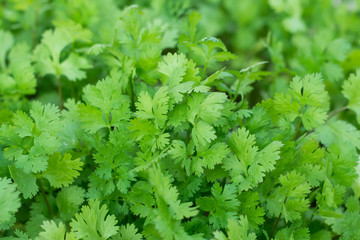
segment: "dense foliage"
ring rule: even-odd
[[[1,0],[0,5],[0,233],[3,239],[70,240],[81,239],[148,240],[183,240],[292,239],[296,240],[315,239],[360,239],[360,168],[358,164],[360,145],[360,28],[360,1],[352,0],[241,0],[168,1],[164,0],[117,1],[113,0]]]

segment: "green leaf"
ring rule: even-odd
[[[280,213],[281,213],[286,222],[291,221],[297,220],[301,218],[301,214],[309,209],[309,199],[306,198],[307,194],[310,192],[311,186],[306,180],[304,176],[298,173],[294,170],[285,174],[283,174],[279,177],[280,187],[276,188],[274,192],[266,199],[269,211],[272,216],[278,217]]]
[[[214,240],[235,240],[239,239],[246,240],[254,240],[258,238],[256,236],[254,232],[249,233],[249,229],[248,220],[246,216],[240,216],[240,217],[239,221],[235,220],[236,219],[231,218],[228,220],[227,229],[227,233],[228,237],[225,236],[222,232],[218,231],[214,232]]]
[[[79,104],[81,105],[78,105],[79,119],[80,120],[82,124],[81,126],[87,131],[91,134],[95,133],[100,129],[108,126],[107,123],[103,118],[103,116],[101,110],[95,107],[83,104]]]
[[[226,94],[222,93],[211,93],[204,98],[204,96],[198,93],[192,94],[187,103],[190,109],[188,113],[188,121],[195,124],[195,120],[199,118],[207,123],[212,124],[217,121],[220,117],[222,113],[222,109],[224,108],[223,104],[226,102],[227,98]]]
[[[207,123],[203,121],[198,121],[194,126],[192,130],[192,137],[196,146],[198,147],[205,146],[210,143],[212,142],[212,140],[216,139],[215,131],[213,127]]]
[[[50,239],[57,240],[75,240],[77,239],[74,234],[75,233],[66,233],[66,229],[64,224],[61,221],[58,225],[52,220],[50,221],[44,221],[41,226],[41,227],[44,231],[39,233],[39,237],[36,238],[36,240],[46,240]]]
[[[70,220],[79,210],[80,205],[83,203],[85,195],[85,190],[77,186],[68,186],[70,187],[65,187],[61,189],[56,198],[56,203],[59,210],[60,215],[63,220]]]
[[[178,199],[178,192],[176,187],[171,186],[170,179],[162,174],[158,169],[153,168],[149,168],[149,181],[151,185],[153,185],[156,190],[155,191],[163,200],[168,205],[171,210],[171,215],[170,215],[173,219],[180,220],[184,218],[189,218],[197,215],[198,211],[195,207],[191,207],[192,203],[190,202],[181,203]]]
[[[211,57],[211,59],[214,59],[220,62],[224,61],[228,61],[228,60],[237,58],[237,56],[229,52],[218,52],[214,54]]]
[[[187,69],[187,60],[184,54],[174,54],[168,53],[159,64],[158,67],[158,71],[163,74],[163,84],[170,85],[168,86],[173,86],[178,84],[182,81]]]
[[[217,142],[208,148],[202,149],[198,149],[198,151],[196,157],[194,157],[193,156],[191,166],[192,164],[192,171],[196,174],[194,175],[200,176],[203,172],[203,168],[212,169],[214,169],[216,165],[222,162],[222,160],[226,158],[229,153],[229,149],[227,148],[226,144]]]
[[[360,131],[355,127],[349,123],[342,120],[330,120],[326,124],[319,127],[315,130],[316,135],[317,133],[318,138],[324,145],[328,147],[333,144],[342,145],[346,145],[351,146],[355,148],[360,149]]]
[[[7,68],[2,75],[0,73],[0,92],[5,95],[19,96],[24,95],[33,94],[35,93],[36,81],[34,74],[34,69],[32,65],[32,56],[30,53],[30,48],[24,43],[16,44],[11,50],[8,57],[8,65],[2,67]]]
[[[67,77],[70,81],[74,81],[79,80],[86,78],[86,72],[82,69],[87,69],[92,67],[92,66],[88,61],[86,58],[82,57],[75,53],[71,53],[67,59],[60,64],[59,70],[61,74]]]
[[[294,77],[291,83],[289,92],[284,97],[281,93],[275,96],[274,105],[275,109],[280,113],[288,116],[290,121],[294,121],[297,116],[301,117],[304,126],[306,130],[310,130],[323,124],[327,118],[327,112],[329,109],[329,98],[328,94],[325,90],[325,86],[321,74],[307,74],[302,78],[298,76]]]
[[[84,99],[87,103],[93,106],[103,110],[105,114],[109,114],[112,110],[121,108],[122,105],[127,105],[127,99],[122,95],[120,83],[113,79],[109,77],[99,81],[98,81],[96,85],[88,85],[83,89]]]
[[[316,127],[322,125],[327,119],[328,118],[327,111],[317,107],[315,107],[311,106],[307,108],[305,112],[302,116],[302,122],[306,130],[310,130],[314,127]]]
[[[120,229],[118,234],[111,238],[114,240],[130,240],[128,239],[135,240],[141,240],[143,239],[141,234],[136,232],[138,232],[134,224],[127,224],[126,226],[124,225],[120,226]]]
[[[236,186],[230,184],[226,184],[223,189],[217,181],[211,188],[212,197],[201,197],[196,200],[197,205],[199,205],[201,210],[209,211],[209,222],[213,225],[215,229],[225,228],[227,224],[227,219],[235,218],[237,210],[240,204],[237,198],[237,193]]]
[[[237,132],[233,132],[229,140],[229,144],[232,150],[235,155],[230,155],[224,162],[223,168],[227,171],[230,171],[231,181],[238,187],[240,191],[248,190],[254,187],[259,183],[262,182],[266,172],[274,170],[276,162],[280,157],[280,149],[283,145],[280,141],[274,141],[267,146],[262,150],[260,152],[255,144],[255,135],[250,134],[245,128],[240,128]]]
[[[0,177],[0,208],[2,211],[2,216],[0,219],[0,225],[7,224],[5,223],[10,222],[19,208],[21,204],[20,203],[19,193],[16,188],[16,184],[12,183],[10,179]]]
[[[333,40],[327,48],[325,53],[328,58],[336,60],[341,62],[345,60],[350,50],[351,46],[349,42],[346,39],[340,38]]]
[[[31,198],[36,195],[38,191],[38,187],[36,181],[37,179],[35,175],[31,173],[26,173],[19,169],[12,166],[9,166],[9,170],[11,174],[11,176],[17,185],[19,189],[23,194],[23,196],[26,200],[26,198]]]
[[[12,46],[14,42],[14,39],[11,33],[0,29],[0,42],[2,43],[0,49],[0,65],[1,69],[5,68],[5,58],[7,53],[10,49]]]
[[[73,182],[75,178],[81,174],[78,172],[82,170],[81,166],[83,165],[79,158],[72,160],[70,159],[72,158],[71,154],[67,153],[62,156],[58,153],[57,153],[49,157],[47,170],[43,173],[43,177],[49,180],[51,186],[58,188],[65,186],[67,186]]]
[[[204,44],[205,44],[210,52],[214,49],[217,48],[219,48],[224,51],[227,51],[227,49],[223,42],[220,39],[212,37],[205,37],[198,42]]]
[[[168,105],[169,98],[167,94],[167,87],[161,87],[155,94],[153,98],[152,99],[148,93],[149,92],[141,92],[139,96],[138,101],[136,104],[136,106],[138,110],[136,113],[137,117],[141,119],[153,119],[154,123],[157,128],[163,128],[165,123],[167,119]]]
[[[36,66],[37,71],[43,76],[49,74],[53,74],[58,78],[62,75],[66,76],[69,80],[74,81],[84,79],[86,76],[85,72],[82,69],[90,68],[91,66],[86,58],[82,57],[76,53],[71,53],[64,61],[60,61],[61,54],[63,49],[78,38],[73,35],[75,32],[79,32],[78,29],[74,32],[70,31],[66,28],[62,27],[58,27],[53,30],[48,30],[42,34],[42,40],[41,44],[37,46],[35,50]]]
[[[34,120],[36,124],[36,128],[42,131],[46,131],[52,133],[56,133],[60,127],[60,116],[59,109],[57,106],[50,104],[43,105],[39,102],[37,101],[33,103],[30,111],[30,115]]]
[[[75,218],[70,223],[71,228],[77,238],[82,239],[90,240],[95,239],[107,239],[117,233],[119,229],[117,225],[117,221],[114,215],[107,215],[108,210],[105,204],[100,209],[100,202],[97,200],[91,199],[88,206],[83,206],[80,213],[75,214]]]
[[[347,107],[356,113],[357,117],[357,122],[360,123],[360,96],[358,92],[358,89],[360,89],[360,71],[355,73],[357,74],[350,74],[349,78],[343,83],[343,88],[342,92],[343,94],[348,100],[349,101]]]
[[[329,96],[325,90],[325,86],[321,74],[317,73],[315,74],[308,74],[302,78],[298,76],[294,77],[290,85],[290,93],[294,99],[298,101],[302,105],[310,105],[316,107],[320,107],[324,108],[329,105]]]

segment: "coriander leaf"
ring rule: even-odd
[[[57,106],[50,104],[43,105],[39,102],[37,101],[33,103],[30,111],[30,115],[34,120],[36,124],[37,129],[41,131],[46,131],[51,133],[55,133],[58,131],[60,123],[60,116],[59,109]]]
[[[98,130],[102,128],[107,127],[107,122],[103,119],[101,110],[95,107],[83,104],[79,104],[81,105],[78,105],[79,119],[80,120],[82,124],[81,126],[87,131],[91,134],[95,134]]]
[[[249,228],[251,230],[258,229],[265,221],[264,216],[265,218],[265,213],[264,209],[260,204],[260,202],[259,193],[254,191],[246,191],[248,192],[243,192],[239,197],[239,201],[241,202],[240,209],[241,214],[248,218]]]
[[[281,114],[283,114],[289,117],[290,121],[294,121],[296,117],[300,117],[306,130],[310,130],[323,124],[327,118],[327,112],[329,109],[329,98],[328,94],[325,90],[325,86],[321,74],[315,73],[317,74],[307,74],[302,78],[298,76],[294,77],[290,84],[290,90],[286,95],[278,94],[275,96],[274,105],[275,109]]]
[[[310,191],[311,186],[306,180],[304,176],[299,174],[295,170],[284,174],[279,177],[279,181],[281,186],[275,189],[273,193],[266,199],[269,212],[272,216],[278,217],[281,212],[281,217],[285,219],[286,222],[296,220],[301,218],[301,213],[307,211],[309,207],[309,199],[306,198],[306,196]]]
[[[302,105],[309,105],[317,107],[323,107],[329,104],[329,97],[325,89],[325,85],[323,84],[323,80],[321,74],[318,73],[314,74],[308,74],[302,78],[298,76],[294,77],[290,85],[290,93],[294,99],[298,101]]]
[[[81,208],[81,213],[75,214],[75,217],[70,223],[71,228],[77,238],[90,240],[95,239],[107,239],[117,233],[119,229],[117,225],[117,221],[114,215],[108,215],[107,217],[108,210],[106,205],[103,205],[100,209],[100,202],[97,200],[91,199],[88,205]]]
[[[127,224],[126,226],[124,225],[120,226],[120,228],[119,233],[112,237],[113,240],[141,240],[143,239],[141,234],[136,232],[138,232],[134,224]]]
[[[61,63],[59,68],[61,73],[62,74],[66,76],[70,81],[74,81],[79,80],[86,78],[86,72],[81,69],[86,69],[91,68],[92,65],[90,64],[86,58],[82,57],[77,54],[73,53],[71,53],[67,59],[63,62]]]
[[[334,59],[341,62],[345,60],[350,50],[351,46],[347,40],[342,38],[339,38],[332,41],[327,48],[325,53],[328,58],[333,59]]]
[[[212,142],[212,140],[216,139],[215,129],[210,125],[207,123],[203,121],[198,121],[194,126],[192,130],[192,137],[196,146],[199,147],[201,146],[205,146]]]
[[[167,87],[161,87],[155,94],[153,98],[152,99],[148,93],[149,92],[141,92],[139,96],[138,103],[137,101],[136,106],[138,110],[136,113],[137,117],[141,119],[154,119],[154,123],[157,128],[163,128],[167,119],[168,105],[169,98],[167,94]]]
[[[34,69],[31,63],[32,61],[32,56],[30,53],[30,48],[25,43],[21,43],[14,46],[9,53],[8,62],[9,62],[7,66],[3,66],[4,70],[2,74],[0,74],[0,91],[6,99],[6,96],[13,97],[31,94],[35,94],[36,80],[34,74]]]
[[[200,207],[201,210],[210,212],[209,215],[209,222],[213,225],[215,229],[225,228],[227,223],[227,219],[235,218],[237,210],[240,204],[237,198],[237,193],[236,186],[230,184],[226,184],[223,189],[217,181],[211,188],[212,197],[203,197],[197,198],[196,202]]]
[[[341,120],[329,120],[326,124],[319,127],[315,130],[318,138],[324,145],[328,147],[333,144],[342,145],[346,145],[351,146],[355,148],[360,149],[360,131],[356,129],[356,127],[349,123],[345,121]]]
[[[227,171],[230,171],[231,181],[242,191],[250,189],[254,187],[259,183],[262,182],[266,172],[269,172],[273,170],[277,160],[280,158],[279,154],[279,150],[283,145],[280,141],[274,141],[267,146],[262,150],[260,152],[255,144],[255,135],[250,134],[245,128],[240,128],[237,132],[233,132],[229,140],[229,144],[235,155],[230,155],[224,162],[223,168]]]
[[[62,27],[58,27],[53,30],[48,30],[43,33],[41,45],[40,43],[35,50],[36,66],[38,72],[43,76],[49,74],[53,74],[58,78],[62,75],[66,76],[69,80],[73,81],[80,80],[86,77],[85,72],[80,69],[85,69],[91,67],[86,58],[80,56],[76,53],[71,53],[64,61],[60,61],[61,52],[68,44],[72,43],[76,39],[72,39],[71,32],[67,31],[67,29]]]
[[[5,68],[5,61],[6,55],[9,50],[12,46],[14,42],[14,39],[11,33],[0,29],[0,42],[2,43],[0,49],[0,65],[1,69]]]
[[[171,87],[175,85],[178,85],[182,80],[184,76],[187,69],[187,60],[184,54],[174,54],[168,53],[159,64],[158,67],[158,71],[163,74],[163,84],[169,85]]]
[[[89,104],[93,106],[103,110],[105,114],[109,114],[113,109],[117,109],[128,101],[122,94],[120,84],[112,78],[108,77],[100,81],[98,81],[96,85],[87,85],[83,90],[83,99]]]
[[[194,123],[197,117],[208,123],[212,124],[222,115],[221,111],[223,108],[223,104],[226,102],[227,98],[226,94],[222,93],[211,93],[204,98],[202,94],[192,94],[190,98],[187,103],[190,109],[188,115],[188,122]]]
[[[181,220],[184,218],[188,218],[197,215],[198,211],[196,208],[190,206],[193,204],[191,202],[181,203],[178,199],[178,192],[176,187],[171,186],[169,177],[165,176],[157,169],[153,168],[149,168],[149,181],[154,187],[156,192],[161,198],[167,204],[171,210],[171,217],[177,220]]]
[[[83,203],[85,195],[85,190],[77,186],[68,186],[70,187],[65,187],[61,189],[56,198],[56,203],[59,210],[60,215],[63,220],[70,220],[79,210],[79,206]]]
[[[78,172],[82,170],[81,166],[83,165],[79,158],[72,160],[70,159],[72,158],[71,154],[67,153],[62,156],[58,153],[57,153],[49,157],[47,170],[43,173],[43,177],[47,179],[53,187],[58,188],[65,186],[67,186],[73,182],[75,178],[81,174]]]
[[[0,177],[0,208],[2,211],[2,216],[0,219],[0,225],[6,224],[6,223],[11,221],[21,204],[20,203],[19,193],[16,188],[16,184],[12,183],[10,179]]]
[[[41,226],[41,228],[45,231],[43,231],[39,233],[39,237],[35,238],[37,240],[50,240],[48,239],[57,240],[75,240],[77,239],[72,232],[67,234],[66,231],[65,225],[61,222],[57,225],[53,220],[49,221],[44,221]]]
[[[348,100],[349,101],[347,107],[354,111],[356,113],[357,117],[357,122],[360,123],[360,96],[358,92],[358,89],[360,89],[360,71],[355,73],[357,74],[350,74],[349,78],[343,83],[343,88],[342,92],[343,94]]]
[[[23,194],[24,199],[28,198],[32,198],[38,191],[38,187],[36,181],[37,180],[35,175],[31,173],[26,173],[22,171],[22,170],[10,165],[9,168],[10,174],[11,172],[11,177],[13,178],[19,189]]]
[[[246,216],[240,216],[240,217],[239,221],[236,220],[232,218],[228,219],[227,228],[227,233],[228,237],[226,237],[223,233],[219,231],[216,231],[212,234],[214,234],[214,240],[236,240],[240,239],[247,240],[254,240],[257,238],[254,232],[249,233],[249,225],[248,220]]]
[[[322,109],[317,107],[309,106],[305,112],[302,116],[302,122],[305,128],[305,129],[309,130],[313,128],[312,127],[320,126],[322,124],[327,120],[328,116],[326,111]]]
[[[214,169],[215,165],[216,165],[222,162],[222,160],[226,158],[229,152],[229,150],[226,145],[226,144],[218,142],[214,144],[208,148],[202,149],[198,149],[197,154],[195,157],[193,157],[191,162],[192,170],[195,174],[195,175],[200,176],[203,172],[203,168]]]
[[[128,120],[130,117],[130,105],[128,99],[122,94],[121,85],[117,80],[109,77],[98,82],[95,86],[91,85],[87,85],[84,89],[83,99],[85,100],[86,104],[79,104],[78,109],[79,117],[83,128],[90,133],[96,133],[100,129],[107,126],[109,129],[113,126],[117,126]]]

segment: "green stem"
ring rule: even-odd
[[[277,183],[277,181],[273,180],[272,184],[271,185],[269,189],[268,187],[268,189],[264,195],[266,197]]]
[[[279,222],[281,217],[282,213],[280,213],[275,223],[269,239],[271,240],[272,239],[274,235]]]
[[[275,223],[269,239],[271,240],[273,237],[275,233],[280,220],[281,219],[283,206],[284,206],[287,200],[287,196],[284,201],[283,205],[281,209],[281,211]]]
[[[204,66],[201,79],[204,80],[205,75],[207,66],[208,65],[208,61],[207,60]]]
[[[328,119],[328,120],[335,116],[336,115],[342,112],[343,111],[347,110],[348,108],[348,106],[344,106],[346,107],[343,107],[339,109],[335,110],[329,114]]]
[[[45,203],[49,212],[52,217],[56,216],[55,215],[47,199],[44,189],[42,184],[41,179],[38,179],[40,190]]]
[[[207,56],[206,61],[204,65],[204,66],[201,79],[204,80],[204,79],[206,72],[206,71],[210,57],[212,50],[210,50]]]
[[[62,86],[61,77],[59,76],[57,77],[58,87],[59,103],[59,107],[61,111],[63,108],[63,99]]]
[[[300,117],[298,122],[297,125],[293,139],[295,141],[298,134],[301,123],[301,117]]]
[[[236,89],[236,91],[231,101],[234,102],[236,99],[238,95],[239,90],[241,82],[243,81],[239,79],[238,78],[238,83]]]
[[[293,139],[293,141],[295,141],[297,137],[301,123],[303,111],[304,111],[304,107],[302,106],[301,105],[300,115],[297,126],[295,132]]]
[[[307,226],[309,226],[310,225],[312,220],[315,215],[315,214],[317,207],[318,206],[316,206],[313,211],[308,221]]]

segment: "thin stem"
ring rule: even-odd
[[[205,75],[207,66],[208,64],[208,60],[206,60],[206,62],[204,66],[201,79],[204,80]]]
[[[272,231],[269,239],[271,240],[272,239],[274,235],[279,222],[281,217],[282,213],[280,213],[276,221]]]
[[[240,85],[243,79],[244,78],[240,79],[242,80],[238,79],[238,83],[236,89],[236,91],[232,99],[232,101],[233,103],[236,99],[238,95],[238,90],[239,92]]]
[[[338,114],[342,112],[343,111],[347,110],[349,108],[346,106],[344,107],[343,107],[339,109],[335,110],[329,114],[328,119],[328,120]]]
[[[271,185],[269,189],[268,187],[268,189],[264,195],[265,196],[267,196],[275,185],[277,184],[277,181],[274,180]]]
[[[205,62],[203,70],[201,79],[204,80],[204,79],[206,72],[207,67],[209,60],[212,50],[210,51],[209,52],[207,56],[206,61],[207,62]]]
[[[298,134],[301,123],[301,117],[300,117],[297,125],[293,139],[295,141],[296,138]]]
[[[283,203],[283,205],[281,209],[281,211],[275,223],[269,239],[271,240],[273,237],[275,233],[280,220],[281,219],[283,206],[284,206],[287,200],[287,197],[286,197]]]
[[[304,111],[304,107],[302,106],[301,105],[300,115],[297,126],[295,132],[293,139],[293,141],[295,141],[298,134],[301,123],[303,111]]]
[[[308,221],[307,226],[309,226],[310,225],[312,220],[315,215],[315,212],[317,208],[317,205],[312,212],[312,213]]]
[[[63,99],[62,86],[61,77],[59,76],[57,77],[58,87],[59,103],[59,107],[61,111],[63,108]]]
[[[43,197],[45,203],[51,216],[54,217],[55,215],[52,209],[51,208],[46,196],[42,183],[40,179],[38,179],[40,190]]]

